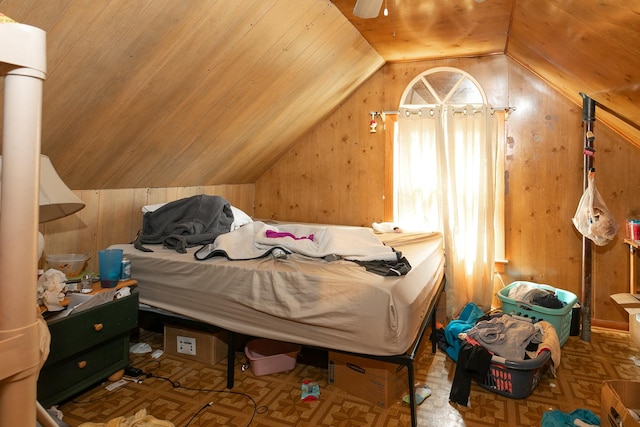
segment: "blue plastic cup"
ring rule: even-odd
[[[123,249],[106,249],[98,251],[99,263],[100,279],[102,288],[113,288],[118,284],[121,272],[121,265],[123,254]]]

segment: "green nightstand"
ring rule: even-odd
[[[37,385],[37,399],[45,408],[58,403],[105,379],[112,374],[127,366],[129,362],[129,335],[131,330],[137,327],[138,317],[138,295],[134,288],[129,296],[108,302],[69,316],[48,322],[51,338],[50,353],[39,374]],[[128,286],[135,285],[136,281],[130,280]]]

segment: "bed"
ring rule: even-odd
[[[372,273],[356,261],[341,259],[331,261],[294,252],[286,254],[269,252],[266,256],[243,260],[231,260],[224,256],[215,256],[202,260],[195,257],[204,247],[192,247],[181,253],[161,245],[146,245],[150,252],[142,252],[131,244],[114,245],[110,247],[123,249],[125,256],[131,260],[133,278],[138,281],[139,300],[143,304],[203,322],[229,331],[228,387],[233,387],[233,370],[235,353],[233,343],[234,333],[273,339],[369,357],[406,365],[409,371],[409,391],[413,398],[413,361],[429,321],[434,321],[433,315],[444,286],[444,256],[442,235],[438,233],[391,233],[374,234],[376,239],[401,254],[412,265],[408,273],[393,277]],[[363,227],[323,226],[339,234],[347,233]],[[412,425],[415,425],[415,405],[411,404]],[[234,237],[243,227],[229,233],[227,237]]]

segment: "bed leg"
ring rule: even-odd
[[[436,314],[434,311],[431,316],[431,333],[430,337],[432,348],[432,354],[436,354],[436,341],[435,337],[436,325],[437,321],[436,320]]]
[[[227,368],[227,388],[231,390],[234,386],[234,379],[235,357],[235,333],[232,331],[227,331],[228,343]]]
[[[408,373],[409,404],[410,408],[411,422],[411,427],[417,427],[416,401],[415,401],[414,370],[413,362],[407,365]]]
[[[440,294],[439,294],[432,312],[431,313],[431,334],[430,338],[432,343],[432,353],[435,354],[437,349],[436,336],[435,334],[437,329],[437,320],[436,316],[438,308],[440,304],[440,300],[442,296],[445,292],[444,285]]]

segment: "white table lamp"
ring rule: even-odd
[[[41,155],[40,162],[39,215],[39,223],[43,223],[55,220],[72,214],[82,209],[86,204],[69,189],[59,176],[47,155]],[[44,249],[44,238],[40,232],[38,238],[38,256],[41,257]],[[0,154],[0,175],[2,168],[2,157]]]

